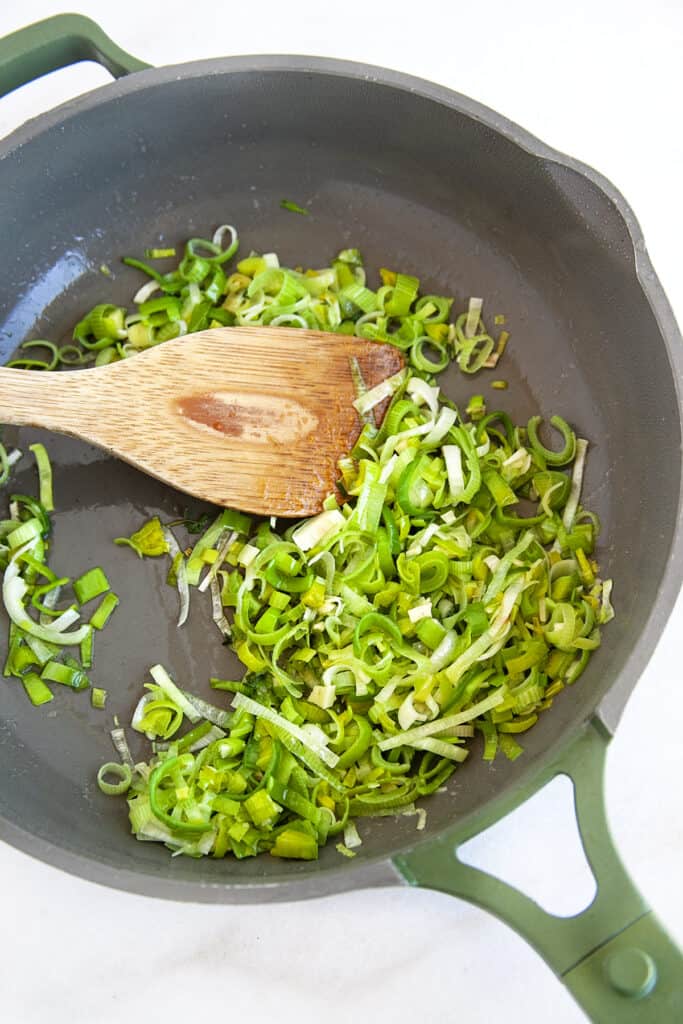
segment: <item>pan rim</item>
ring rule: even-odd
[[[297,55],[252,55],[216,58],[143,70],[102,86],[27,121],[0,142],[0,163],[38,135],[102,104],[133,94],[142,88],[160,86],[180,80],[214,75],[279,73],[320,75],[366,81],[374,85],[421,96],[480,122],[537,159],[575,172],[602,192],[626,226],[631,243],[635,276],[655,318],[668,357],[679,411],[683,420],[683,351],[681,335],[668,300],[649,257],[640,224],[625,197],[606,177],[584,162],[556,150],[502,114],[454,90],[402,72],[345,60]],[[282,900],[327,895],[369,885],[396,884],[403,880],[385,853],[371,856],[359,863],[351,862],[313,874],[283,876],[245,882],[227,878],[219,883],[172,879],[138,870],[117,867],[52,843],[4,819],[0,813],[0,839],[38,859],[83,878],[118,889],[160,897],[207,902],[250,902],[268,899]],[[652,654],[666,624],[683,580],[683,480],[682,476],[668,559],[655,601],[616,681],[593,713],[610,733],[614,732],[625,703]],[[391,858],[471,827],[481,812],[510,792],[507,788],[454,825],[447,826],[437,837],[426,837],[419,842],[407,840],[392,851]],[[521,773],[514,786],[528,789],[544,769],[544,760]],[[578,723],[561,738],[568,742],[586,725]],[[549,759],[558,748],[553,744],[546,752]]]

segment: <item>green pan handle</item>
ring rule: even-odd
[[[89,60],[98,62],[117,78],[150,66],[120,49],[95,22],[83,16],[74,14],[62,14],[41,21],[19,30],[0,40],[0,97],[13,90],[50,72],[81,61]]]
[[[683,956],[637,891],[618,856],[610,834],[605,811],[603,778],[606,752],[610,737],[598,720],[591,721],[534,782],[481,817],[467,830],[447,833],[395,859],[395,865],[409,883],[441,891],[466,899],[493,913],[522,935],[543,957],[595,1024],[667,1024],[683,1020]],[[577,820],[583,846],[598,887],[592,905],[574,917],[560,918],[544,911],[533,900],[488,873],[462,863],[456,853],[459,845],[506,814],[558,774],[568,775],[573,782]]]

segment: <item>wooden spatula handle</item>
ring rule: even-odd
[[[83,425],[92,416],[102,378],[91,371],[75,373],[52,373],[5,368],[0,368],[0,423],[35,426],[65,433],[80,433]]]

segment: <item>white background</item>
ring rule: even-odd
[[[263,907],[213,907],[177,905],[109,891],[60,873],[0,845],[0,984],[4,1020],[11,1024],[118,1024],[128,1014],[137,1021],[162,1019],[227,1020],[239,1013],[252,1021],[340,1024],[383,1016],[393,1024],[440,1020],[475,1024],[503,1018],[508,1022],[575,1024],[585,1018],[538,957],[504,926],[471,906],[434,893],[403,890],[363,892],[311,902]],[[243,52],[298,53],[343,57],[391,67],[444,83],[497,109],[553,145],[597,167],[623,191],[640,218],[653,261],[679,319],[683,322],[681,69],[683,10],[680,0],[579,0],[556,7],[552,0],[392,3],[357,0],[239,3],[142,2],[81,0],[78,10],[96,19],[122,47],[154,65]],[[683,887],[680,883],[683,824],[681,789],[683,706],[680,674],[683,604],[679,601],[663,638],[628,707],[609,756],[607,789],[612,828],[630,870],[672,933],[683,943]],[[574,844],[567,800],[559,793],[537,797],[534,805],[476,842],[479,864],[505,865],[506,875],[523,881],[550,906],[568,912],[580,908],[586,873],[564,855]],[[0,100],[0,136],[47,107],[108,80],[102,69],[83,64]],[[0,4],[0,35],[61,10],[55,3],[28,0]]]

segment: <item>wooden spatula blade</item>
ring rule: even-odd
[[[404,361],[398,349],[345,336],[282,328],[234,328],[209,330],[165,343],[133,358],[105,367],[60,374],[38,374],[0,369],[0,421],[35,425],[79,436],[114,453],[144,471],[200,499],[254,513],[301,517],[318,511],[338,479],[338,460],[352,448],[362,426],[352,403],[356,396],[350,361],[354,357],[369,388],[399,371]]]
[[[244,329],[237,338],[234,330],[205,332],[202,341],[182,353],[182,373],[188,384],[170,405],[178,417],[177,430],[180,445],[175,454],[174,476],[183,480],[182,488],[221,505],[234,505],[245,510],[285,516],[304,515],[319,511],[325,497],[333,491],[338,475],[338,460],[352,448],[360,431],[360,420],[352,404],[356,394],[349,360],[357,358],[365,382],[371,387],[400,370],[403,358],[394,347],[298,330],[263,332]],[[201,468],[202,481],[195,479]]]

